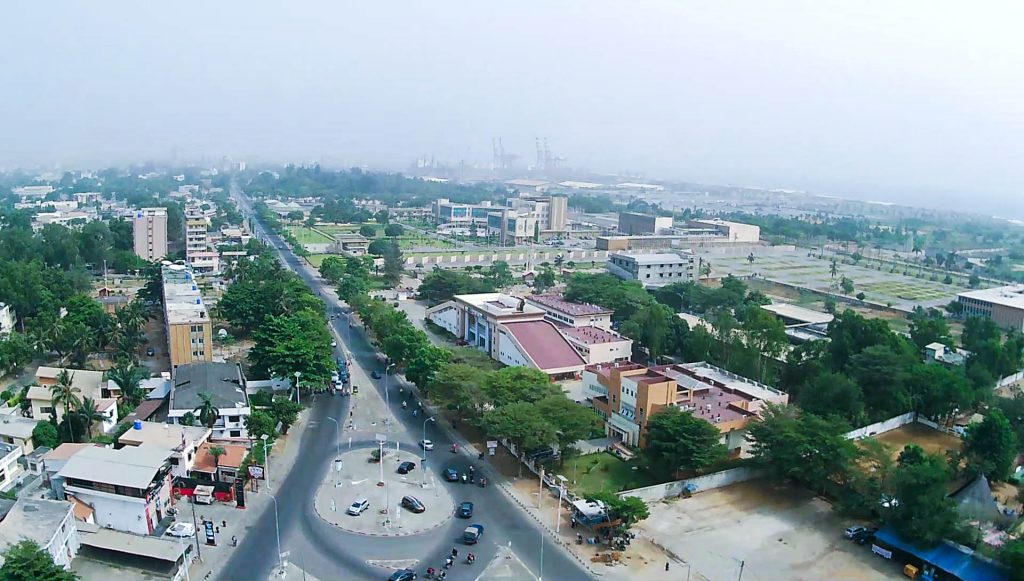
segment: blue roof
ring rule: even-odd
[[[1008,581],[1009,577],[1007,571],[989,562],[978,559],[946,543],[941,543],[931,548],[923,548],[915,546],[900,537],[887,527],[878,531],[875,538],[887,545],[912,555],[964,581]]]

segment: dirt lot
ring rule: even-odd
[[[767,581],[818,581],[824,579],[859,581],[902,580],[898,564],[872,555],[869,546],[859,546],[843,538],[843,529],[848,525],[835,515],[828,504],[804,491],[790,488],[774,488],[765,481],[755,481],[698,494],[688,499],[679,499],[652,507],[650,518],[638,525],[638,531],[670,551],[679,558],[693,564],[693,578],[711,581],[731,581],[737,578],[743,562],[743,579]]]
[[[922,424],[914,422],[875,437],[874,439],[884,443],[893,449],[894,458],[900,453],[907,444],[914,443],[920,446],[927,452],[945,455],[947,451],[960,449],[962,443],[960,439],[954,436],[931,428]]]

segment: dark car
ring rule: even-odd
[[[374,379],[380,379],[382,376],[380,372],[375,370],[371,372],[371,377]]]
[[[155,355],[155,349],[152,347],[148,347],[146,351],[146,355],[151,357]]]
[[[414,513],[422,513],[425,511],[425,507],[420,500],[415,497],[411,496],[406,496],[402,498],[401,503],[402,506],[407,509]]]
[[[866,528],[855,533],[850,539],[861,545],[865,544],[874,540],[877,529],[872,527],[873,528]]]
[[[414,469],[415,469],[416,465],[414,462],[408,461],[404,461],[398,466],[397,473],[402,474],[407,474]]]
[[[459,479],[459,473],[455,470],[451,468],[447,468],[449,469],[445,469],[443,474],[446,481],[451,482],[457,482]]]
[[[390,576],[388,577],[388,581],[412,581],[418,578],[416,572],[410,569],[402,569],[396,571]]]
[[[462,502],[459,506],[457,510],[457,516],[460,518],[470,518],[473,516],[474,506],[473,502]]]

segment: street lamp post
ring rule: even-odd
[[[555,516],[556,524],[556,534],[560,533],[560,514],[564,492],[566,487],[566,478],[561,475],[556,475],[560,483],[558,502],[556,508]]]
[[[386,407],[389,414],[390,414],[389,385],[388,374],[388,370],[395,365],[393,363],[386,365],[384,374],[385,384],[385,389]],[[389,433],[390,431],[390,424],[391,426],[390,418],[386,415],[385,420],[387,423]]]
[[[425,487],[425,479],[427,459],[426,451],[424,443],[426,439],[425,436],[425,427],[428,422],[433,422],[435,418],[432,416],[423,421],[422,428],[422,437],[420,445],[423,449],[421,472],[422,477],[421,482],[422,487]]]
[[[271,495],[271,499],[274,503],[275,528],[277,544],[278,562],[279,568],[283,573],[282,549],[281,551],[280,535],[278,511],[278,504],[275,496]]]
[[[300,382],[301,372],[297,370],[294,374],[296,379],[296,399],[297,403],[301,405],[301,394],[299,382]]]
[[[329,416],[325,418],[335,423],[336,427],[337,437],[337,451],[336,456],[340,458],[340,425],[338,421],[334,418]]]
[[[264,459],[264,475],[266,482],[266,486],[268,491],[272,490],[271,483],[269,476],[269,454],[267,446],[267,442],[269,437],[267,434],[263,434],[260,438],[263,444],[265,458]]]

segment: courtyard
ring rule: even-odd
[[[810,581],[826,579],[856,581],[903,580],[898,563],[873,555],[869,546],[858,545],[844,538],[843,531],[848,524],[834,514],[828,503],[801,489],[775,486],[763,479],[697,494],[690,498],[668,501],[652,507],[651,516],[636,527],[638,533],[668,550],[679,560],[684,561],[692,567],[692,578],[713,581],[734,581],[743,569],[743,579]]]

